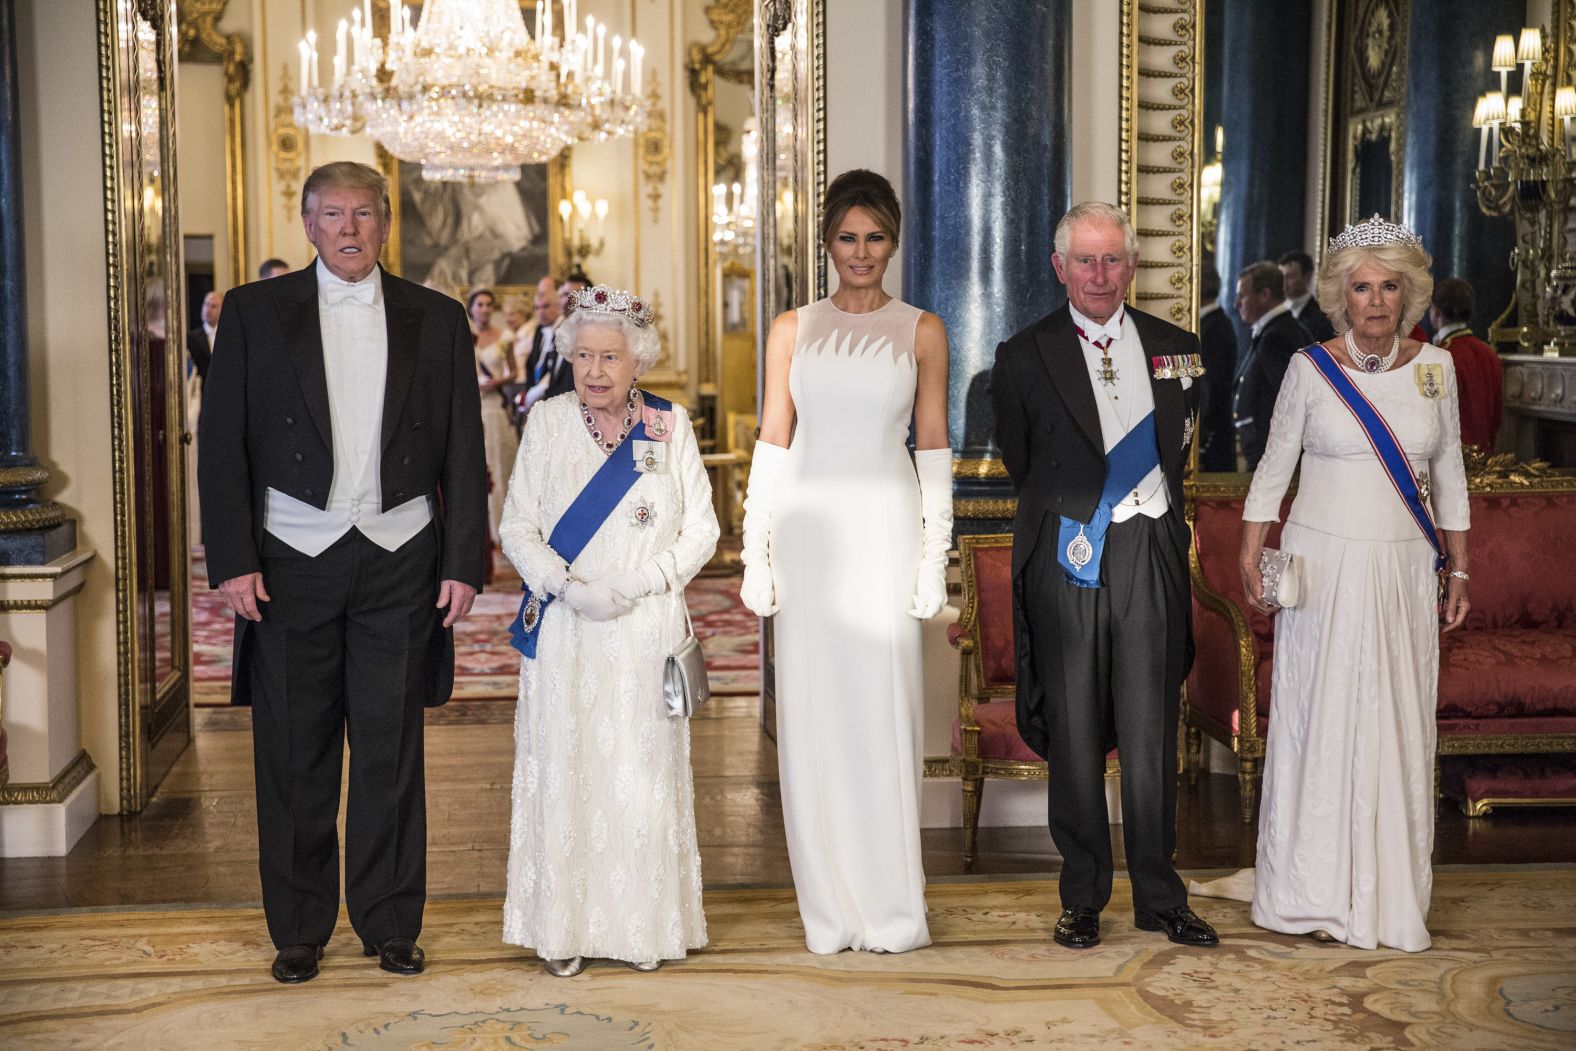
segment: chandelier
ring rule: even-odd
[[[742,260],[754,252],[759,193],[759,138],[753,118],[747,118],[741,141],[744,181],[731,183],[731,200],[728,184],[718,182],[712,186],[712,239],[719,257]]]
[[[366,0],[337,26],[331,82],[320,81],[316,33],[309,31],[299,45],[301,90],[294,100],[295,121],[310,133],[344,135],[366,131],[395,157],[421,165],[423,179],[443,181],[495,182],[518,180],[521,166],[547,162],[572,143],[625,137],[644,127],[647,105],[639,90],[644,49],[633,37],[626,41],[590,16],[578,21],[578,0],[536,2],[534,33],[530,33],[517,0],[425,0],[419,20],[413,20],[409,7],[392,6],[385,40],[373,33],[371,0]]]

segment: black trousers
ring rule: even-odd
[[[1136,910],[1158,911],[1186,904],[1186,890],[1170,862],[1175,847],[1176,737],[1180,688],[1186,672],[1190,599],[1186,557],[1187,529],[1176,507],[1159,520],[1140,515],[1109,528],[1102,564],[1102,587],[1088,590],[1069,583],[1055,558],[1057,521],[1048,515],[1038,556],[1024,569],[1025,602],[1034,632],[1036,674],[1043,686],[1049,738],[1049,828],[1063,859],[1059,892],[1063,906],[1105,907],[1110,898],[1114,871],[1104,777],[1107,752],[1119,747],[1124,845]]]
[[[426,828],[423,758],[424,667],[436,612],[438,542],[431,526],[392,553],[353,530],[315,558],[304,556],[270,536],[265,538],[262,573],[271,597],[255,630],[252,666],[254,753],[262,891],[269,932],[276,947],[329,942],[339,910],[338,815],[344,743],[348,731],[350,760],[345,836],[345,891],[351,925],[364,941],[376,944],[393,937],[418,937],[425,903]]]

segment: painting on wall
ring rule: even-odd
[[[550,165],[526,166],[517,182],[476,183],[424,181],[418,164],[398,161],[398,235],[399,269],[404,278],[448,292],[460,292],[476,286],[531,286],[551,271]]]

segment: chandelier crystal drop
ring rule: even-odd
[[[337,26],[331,81],[325,86],[320,80],[317,35],[309,31],[299,46],[301,91],[294,99],[295,121],[310,133],[346,135],[365,131],[397,158],[420,164],[428,180],[483,182],[518,180],[521,166],[548,162],[570,144],[629,136],[644,127],[647,105],[639,91],[644,49],[635,39],[625,40],[589,15],[579,21],[577,0],[549,0],[535,4],[535,33],[529,32],[518,0],[427,0],[417,20],[407,7],[391,6],[389,30],[383,39],[373,33],[371,0],[366,0]]]

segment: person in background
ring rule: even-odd
[[[495,298],[491,289],[479,288],[471,291],[467,299],[467,311],[474,341],[477,378],[480,395],[485,449],[490,485],[488,501],[490,537],[496,542],[498,526],[502,517],[507,479],[513,468],[518,442],[511,412],[503,397],[503,387],[514,379],[512,348],[492,322]]]
[[[290,272],[290,265],[285,261],[278,258],[270,258],[261,264],[259,270],[259,280],[266,280]]]
[[[205,382],[209,367],[224,296],[224,292],[214,291],[205,295],[200,309],[201,325],[187,330],[186,341],[189,358],[200,380]]]
[[[1213,265],[1206,265],[1201,274],[1200,315],[1198,332],[1205,373],[1201,381],[1200,410],[1200,471],[1228,472],[1236,470],[1235,439],[1231,404],[1232,380],[1236,370],[1237,343],[1235,329],[1218,301],[1221,288],[1220,276]]]
[[[1503,375],[1501,363],[1493,347],[1475,336],[1468,327],[1475,305],[1475,294],[1470,284],[1463,279],[1452,277],[1442,280],[1434,289],[1429,316],[1434,329],[1433,344],[1449,352],[1453,358],[1459,391],[1462,442],[1493,452],[1503,413]]]
[[[1335,334],[1333,326],[1311,291],[1310,284],[1314,275],[1314,264],[1310,254],[1299,250],[1284,253],[1277,262],[1283,275],[1285,300],[1291,313],[1309,332],[1314,341],[1322,342],[1332,338]]]
[[[540,401],[575,389],[571,363],[559,353],[556,344],[556,328],[564,312],[560,283],[549,275],[539,280],[535,297],[536,332],[520,373],[521,381],[529,385],[524,397],[523,410],[527,413]]]
[[[577,270],[559,285],[558,291],[562,316],[566,317],[572,312],[575,294],[579,291],[592,286],[590,280],[583,276],[583,272]]]
[[[1235,305],[1239,316],[1251,326],[1251,344],[1236,374],[1233,402],[1234,424],[1238,432],[1247,471],[1253,471],[1264,452],[1271,417],[1282,379],[1293,355],[1301,348],[1315,341],[1306,328],[1292,316],[1284,295],[1284,275],[1274,262],[1261,261],[1244,268],[1239,276]]]

